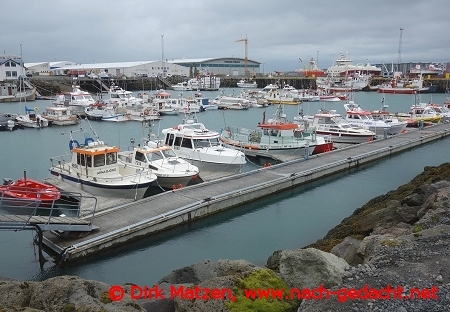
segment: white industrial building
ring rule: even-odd
[[[67,65],[63,64],[55,65],[51,65],[51,71],[53,75],[64,75],[71,71],[85,71],[89,74],[91,72],[100,76],[119,77],[126,76],[126,77],[155,76],[161,73],[168,74],[189,76],[189,70],[185,67],[174,64],[175,63],[156,61],[143,61],[141,62],[129,62],[107,63],[77,64],[71,64]]]
[[[189,59],[158,61],[125,62],[111,63],[103,63],[79,64],[67,61],[42,63],[30,63],[29,72],[36,74],[46,74],[47,70],[46,66],[49,65],[49,71],[51,75],[66,75],[70,71],[86,71],[86,73],[93,73],[103,77],[107,76],[112,77],[141,77],[143,76],[154,77],[158,75],[169,76],[181,76],[190,77],[208,74],[226,76],[244,76],[246,72],[248,75],[259,74],[259,69],[260,63],[254,61],[231,57],[229,58],[207,58]]]
[[[50,75],[50,63],[48,62],[39,62],[35,63],[25,63],[26,71],[27,74],[36,75]]]

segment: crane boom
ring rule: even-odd
[[[245,50],[244,67],[244,76],[247,77],[249,76],[248,69],[248,39],[246,34],[245,38],[242,38],[235,41],[236,42],[244,42],[245,44]]]

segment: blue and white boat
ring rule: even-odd
[[[122,165],[118,160],[119,147],[109,146],[98,139],[86,138],[84,142],[80,144],[78,141],[73,139],[71,133],[71,139],[69,143],[71,154],[69,159],[64,159],[67,155],[51,158],[52,166],[49,172],[54,176],[59,177],[62,181],[75,186],[95,196],[101,196],[123,198],[138,200],[143,198],[147,190],[150,186],[157,178],[155,174],[150,170]]]

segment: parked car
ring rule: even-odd
[[[101,78],[110,78],[110,75],[108,73],[104,72],[100,72],[98,76]]]
[[[90,72],[92,73],[87,74],[87,77],[94,79],[98,79],[100,77],[94,73]]]
[[[137,72],[136,77],[140,77],[147,78],[148,76],[148,74],[144,73],[138,73]]]

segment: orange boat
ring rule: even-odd
[[[34,180],[26,178],[22,178],[14,182],[8,179],[4,179],[4,184],[0,186],[0,198],[5,197],[18,199],[23,200],[35,201],[39,201],[43,204],[50,204],[56,200],[60,199],[61,195],[59,190],[55,186]]]

